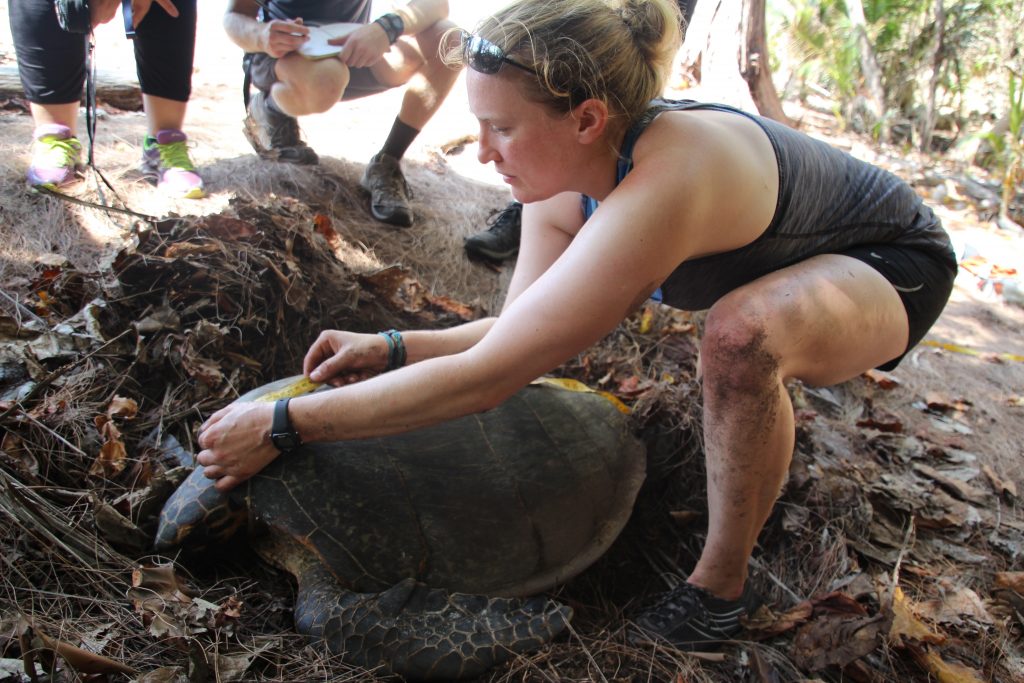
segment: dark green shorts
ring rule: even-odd
[[[350,68],[350,80],[348,86],[342,96],[341,101],[348,101],[375,94],[391,89],[391,87],[380,83],[373,75],[370,68]],[[255,53],[252,57],[250,71],[253,87],[268,93],[273,84],[278,81],[275,69],[277,59],[265,53]]]

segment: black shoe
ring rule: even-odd
[[[370,193],[370,207],[372,215],[378,220],[399,227],[410,227],[413,222],[413,213],[410,205],[411,191],[401,170],[399,160],[385,153],[378,153],[370,161],[366,167],[360,183],[361,187]]]
[[[633,620],[635,629],[630,633],[630,640],[635,643],[649,641],[669,644],[681,650],[694,651],[714,649],[726,641],[730,641],[744,629],[739,618],[750,614],[760,606],[761,601],[748,584],[738,600],[723,600],[692,584],[684,582],[662,595]]]
[[[516,201],[512,201],[502,210],[493,212],[487,220],[488,228],[466,238],[464,242],[464,247],[470,256],[482,257],[498,261],[502,261],[518,254],[521,232],[521,224],[522,204]]]
[[[254,149],[261,158],[294,164],[305,165],[317,164],[319,160],[317,153],[301,139],[298,123],[295,118],[276,111],[269,107],[266,100],[267,94],[259,90],[251,98],[242,131]]]

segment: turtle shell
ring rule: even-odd
[[[645,473],[645,449],[629,428],[627,416],[602,395],[531,384],[492,410],[402,434],[363,440],[308,444],[278,459],[235,491],[245,496],[250,516],[276,531],[288,534],[315,551],[334,574],[360,593],[382,591],[409,577],[451,591],[491,595],[530,595],[572,578],[603,554],[626,523]],[[276,382],[241,398],[252,401],[270,393]]]

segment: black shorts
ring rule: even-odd
[[[52,0],[10,0],[9,11],[20,76],[27,100],[37,104],[66,104],[80,101],[85,77],[86,35],[68,33],[59,27]],[[181,16],[174,18],[155,2],[137,29],[133,44],[138,77],[142,93],[186,103],[190,98],[197,18],[197,0],[173,0]],[[100,50],[100,67],[103,58]]]
[[[373,75],[370,68],[350,68],[350,81],[341,98],[342,101],[350,101],[389,90],[392,86],[381,84]],[[250,70],[252,84],[259,90],[269,92],[273,84],[279,80],[275,70],[277,59],[265,53],[253,53]]]
[[[909,325],[909,336],[907,346],[901,355],[878,367],[882,370],[890,370],[896,367],[902,359],[915,345],[919,343],[940,315],[951,293],[958,266],[953,251],[942,252],[893,244],[863,245],[845,250],[839,253],[861,261],[872,267],[893,285],[900,297],[907,313]]]

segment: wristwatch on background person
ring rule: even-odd
[[[281,453],[287,453],[302,445],[301,438],[291,423],[288,413],[288,405],[291,399],[286,397],[275,402],[270,437],[273,444]]]
[[[401,16],[395,13],[386,13],[373,21],[377,24],[385,31],[390,44],[394,44],[403,33],[405,29],[404,21]]]

